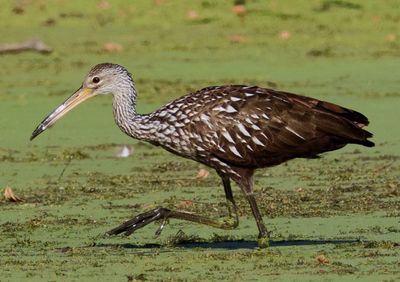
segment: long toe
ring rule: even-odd
[[[113,229],[106,232],[106,234],[111,235],[117,235],[123,233],[127,236],[131,235],[132,233],[150,223],[160,218],[161,216],[160,212],[156,209],[138,215],[132,219],[125,222],[119,226]]]

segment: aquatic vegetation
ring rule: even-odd
[[[18,42],[35,35],[53,47],[53,53],[46,55],[31,53],[1,55],[0,84],[0,187],[11,187],[24,202],[10,202],[0,198],[0,273],[3,280],[151,280],[319,280],[397,280],[399,275],[400,158],[399,154],[398,107],[400,100],[398,70],[400,66],[397,1],[361,1],[300,1],[294,6],[291,1],[245,1],[246,11],[243,20],[232,11],[233,1],[197,1],[190,4],[182,1],[103,1],[60,2],[26,1],[10,2],[0,11],[3,26],[1,41]],[[248,206],[237,187],[233,187],[240,215],[240,226],[236,230],[224,231],[172,220],[158,238],[153,237],[159,225],[152,225],[129,237],[103,237],[104,232],[135,214],[161,205],[180,208],[214,217],[225,216],[226,210],[223,190],[213,170],[206,178],[195,178],[202,167],[195,163],[172,155],[160,149],[124,136],[115,125],[110,110],[111,97],[100,97],[77,109],[33,144],[28,141],[36,122],[71,93],[91,66],[106,61],[121,63],[131,69],[139,91],[139,112],[148,112],[183,94],[209,85],[237,83],[254,84],[286,90],[327,100],[359,110],[369,117],[376,147],[371,150],[350,146],[341,151],[329,153],[319,160],[295,160],[283,165],[257,172],[255,187],[265,221],[271,229],[271,247],[267,250],[256,249],[256,228]],[[123,145],[132,145],[135,153],[125,158],[116,157],[115,152]],[[103,51],[109,41],[123,47],[114,52]],[[187,17],[192,10],[197,11],[196,18]]]

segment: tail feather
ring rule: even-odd
[[[373,137],[373,134],[368,131],[363,129],[359,126],[360,132],[360,137],[356,139],[349,139],[350,143],[362,145],[368,147],[374,147],[375,145],[375,143],[367,139]]]
[[[358,144],[368,147],[374,147],[375,145],[375,143],[371,141],[367,140],[363,140],[359,141],[357,140],[351,143]]]
[[[281,91],[277,91],[276,93],[282,94],[290,98],[307,107],[321,112],[330,113],[334,115],[340,116],[352,122],[357,125],[361,128],[367,126],[369,122],[368,118],[359,112],[329,102],[323,101],[309,97]]]
[[[318,129],[328,134],[339,137],[345,142],[348,143],[359,144],[368,147],[373,147],[375,144],[371,141],[367,140],[373,136],[373,134],[362,128],[369,123],[367,118],[360,113],[332,104],[328,103],[331,110],[334,106],[335,111],[321,111],[319,116],[317,119],[317,125]],[[340,111],[336,108],[340,108]]]
[[[371,147],[375,146],[375,144],[367,139],[372,137],[374,135],[362,128],[369,124],[368,118],[359,112],[328,102],[315,99],[308,97],[293,95],[294,99],[307,106],[313,108],[313,110],[320,113],[317,123],[319,129],[329,134],[332,134],[342,138],[347,142]]]
[[[360,127],[361,128],[368,125],[370,123],[369,122],[368,118],[359,112],[346,108],[340,106],[335,104],[324,101],[319,101],[316,106],[316,108],[321,108],[326,110],[336,115],[338,115],[354,123]]]

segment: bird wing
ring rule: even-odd
[[[368,146],[374,143],[365,139],[373,135],[360,128],[368,124],[367,118],[357,112],[330,103],[307,97],[253,86],[219,86],[205,88],[189,96],[192,100],[197,100],[196,106],[201,107],[193,111],[197,113],[191,117],[190,130],[194,139],[190,141],[198,144],[202,151],[217,157],[227,163],[238,166],[252,166],[256,167],[274,165],[295,157],[316,157],[319,153],[340,148],[349,143],[358,143]]]

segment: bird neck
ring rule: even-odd
[[[149,141],[151,136],[149,133],[151,126],[148,122],[148,115],[143,115],[137,114],[136,109],[136,97],[137,95],[136,90],[133,85],[129,90],[122,90],[117,94],[113,94],[113,108],[114,118],[116,123],[121,130],[128,135],[134,138],[142,140]]]

